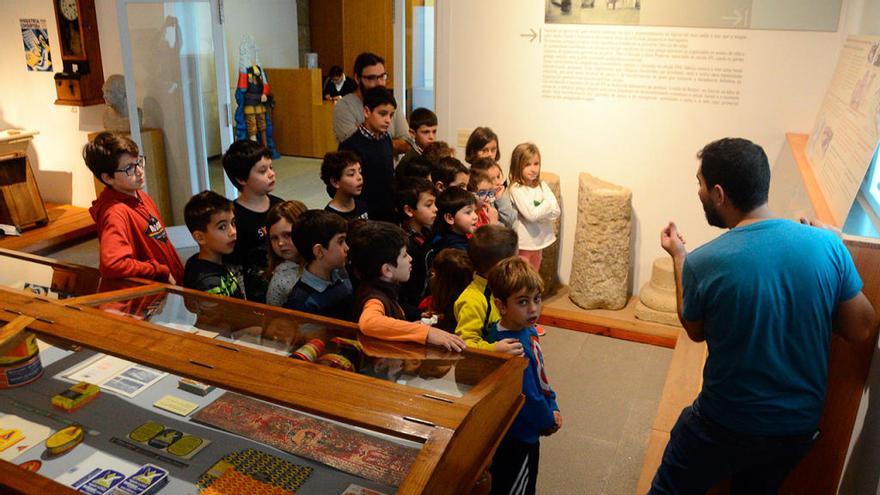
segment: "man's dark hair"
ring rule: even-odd
[[[769,185],[771,176],[768,159],[762,147],[748,140],[740,138],[724,138],[708,144],[696,155],[701,161],[701,170],[707,189],[711,190],[717,184],[721,186],[733,205],[741,212],[746,213],[768,202]]]
[[[395,170],[395,174],[398,179],[401,179],[405,177],[417,177],[427,179],[431,174],[431,164],[429,160],[422,156],[415,156],[411,159],[402,161]]]
[[[440,159],[436,166],[431,169],[431,177],[434,182],[440,182],[446,187],[455,180],[455,176],[461,173],[469,174],[468,168],[460,161],[453,157],[445,157]]]
[[[421,107],[413,110],[411,113],[409,120],[409,128],[415,132],[422,126],[438,126],[438,120],[436,114],[429,109]]]
[[[271,153],[268,148],[260,144],[246,139],[233,142],[223,155],[222,160],[223,167],[226,174],[232,184],[240,191],[243,187],[238,181],[246,182],[254,165],[263,158],[272,159]]]
[[[363,105],[371,111],[375,110],[379,106],[387,104],[392,105],[396,110],[397,106],[397,103],[391,91],[386,88],[381,86],[378,86],[364,91],[362,95],[363,99]]]
[[[513,229],[499,224],[482,225],[475,231],[468,244],[467,253],[477,273],[485,275],[499,262],[509,257],[517,255],[518,249],[518,235]]]
[[[381,277],[381,266],[387,263],[396,267],[398,257],[402,248],[407,245],[407,236],[401,228],[391,223],[379,221],[367,221],[364,225],[358,228],[351,237],[349,255],[352,265],[363,281],[369,281]]]
[[[186,204],[184,210],[184,218],[186,226],[191,233],[197,231],[206,232],[211,220],[212,215],[219,212],[223,212],[232,210],[233,206],[232,202],[223,196],[211,190],[207,190],[194,195]]]
[[[337,214],[321,210],[308,210],[300,215],[292,230],[293,243],[300,255],[306,263],[313,261],[315,257],[312,249],[314,245],[319,244],[328,249],[330,242],[335,235],[347,232],[348,226],[347,222]]]
[[[416,209],[420,195],[423,193],[430,193],[436,196],[436,192],[432,183],[428,179],[417,177],[402,177],[397,181],[395,191],[395,203],[403,220],[407,219],[406,215],[404,211],[404,206],[408,206],[414,210]]]
[[[343,70],[340,66],[336,65],[334,65],[329,69],[328,74],[328,78],[338,77],[343,75]]]
[[[381,64],[384,66],[385,62],[381,56],[370,52],[364,52],[357,56],[354,63],[354,75],[360,78],[365,67]]]
[[[435,221],[435,228],[438,233],[446,233],[450,231],[452,227],[445,221],[445,215],[449,214],[454,217],[458,211],[469,205],[476,206],[476,200],[473,194],[460,187],[449,187],[437,197],[436,205],[437,207],[437,218]]]
[[[340,180],[345,169],[349,166],[360,162],[358,156],[350,151],[340,151],[336,152],[329,152],[324,155],[320,170],[320,175],[321,179],[325,184],[328,195],[332,198],[336,195],[336,188],[331,184],[331,179],[338,181]]]
[[[137,144],[127,136],[119,133],[106,131],[100,133],[90,142],[83,147],[83,158],[88,168],[98,180],[104,183],[101,174],[105,173],[112,176],[119,166],[119,158],[126,153],[136,157],[140,154]]]

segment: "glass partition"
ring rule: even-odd
[[[155,324],[166,328],[185,332],[339,369],[454,397],[462,397],[473,387],[504,361],[485,354],[449,353],[439,348],[432,349],[418,344],[381,341],[359,335],[355,325],[287,310],[175,288],[165,288],[140,295],[88,304],[102,310]]]
[[[3,268],[0,272],[0,286],[16,289],[24,289],[37,295],[57,299],[64,299],[93,294],[103,290],[109,290],[109,287],[101,287],[101,277],[98,270],[94,268],[56,261],[51,259],[29,254],[4,249],[0,249],[0,264]],[[111,288],[115,289],[139,285],[136,281],[121,280]]]

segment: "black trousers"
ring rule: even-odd
[[[685,407],[673,429],[660,466],[655,476],[649,495],[693,495],[702,494],[717,483],[725,479],[731,479],[731,495],[775,495],[789,473],[807,453],[818,436],[818,432],[787,436],[759,436],[738,434],[725,429],[699,414],[693,407]]]
[[[492,477],[492,495],[534,495],[536,491],[536,482],[538,473],[539,453],[540,443],[536,442],[532,444],[522,442],[508,435],[502,440],[494,456],[489,470]]]

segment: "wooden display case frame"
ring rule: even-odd
[[[21,315],[35,318],[26,328],[41,337],[70,343],[200,381],[297,410],[423,444],[412,467],[396,493],[470,494],[479,483],[496,448],[524,402],[521,390],[526,360],[501,354],[469,349],[463,354],[483,363],[497,362],[494,369],[482,368],[485,377],[459,398],[297,360],[193,334],[174,331],[149,322],[106,312],[92,305],[166,293],[190,294],[260,316],[328,324],[343,333],[356,334],[355,324],[244,301],[236,300],[156,283],[59,301],[36,296],[22,291],[0,287],[0,297],[5,302],[0,309],[0,320],[9,321]],[[33,495],[77,493],[72,489],[28,472],[8,462],[0,462],[0,490]],[[412,344],[387,344],[360,336],[367,349],[381,349],[383,345],[423,358],[451,357],[447,352]]]

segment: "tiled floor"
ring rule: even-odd
[[[635,492],[651,425],[654,419],[672,353],[669,349],[548,327],[548,331],[542,342],[548,377],[557,394],[557,400],[564,418],[562,430],[553,436],[542,439],[538,492],[544,494],[631,494]]]

